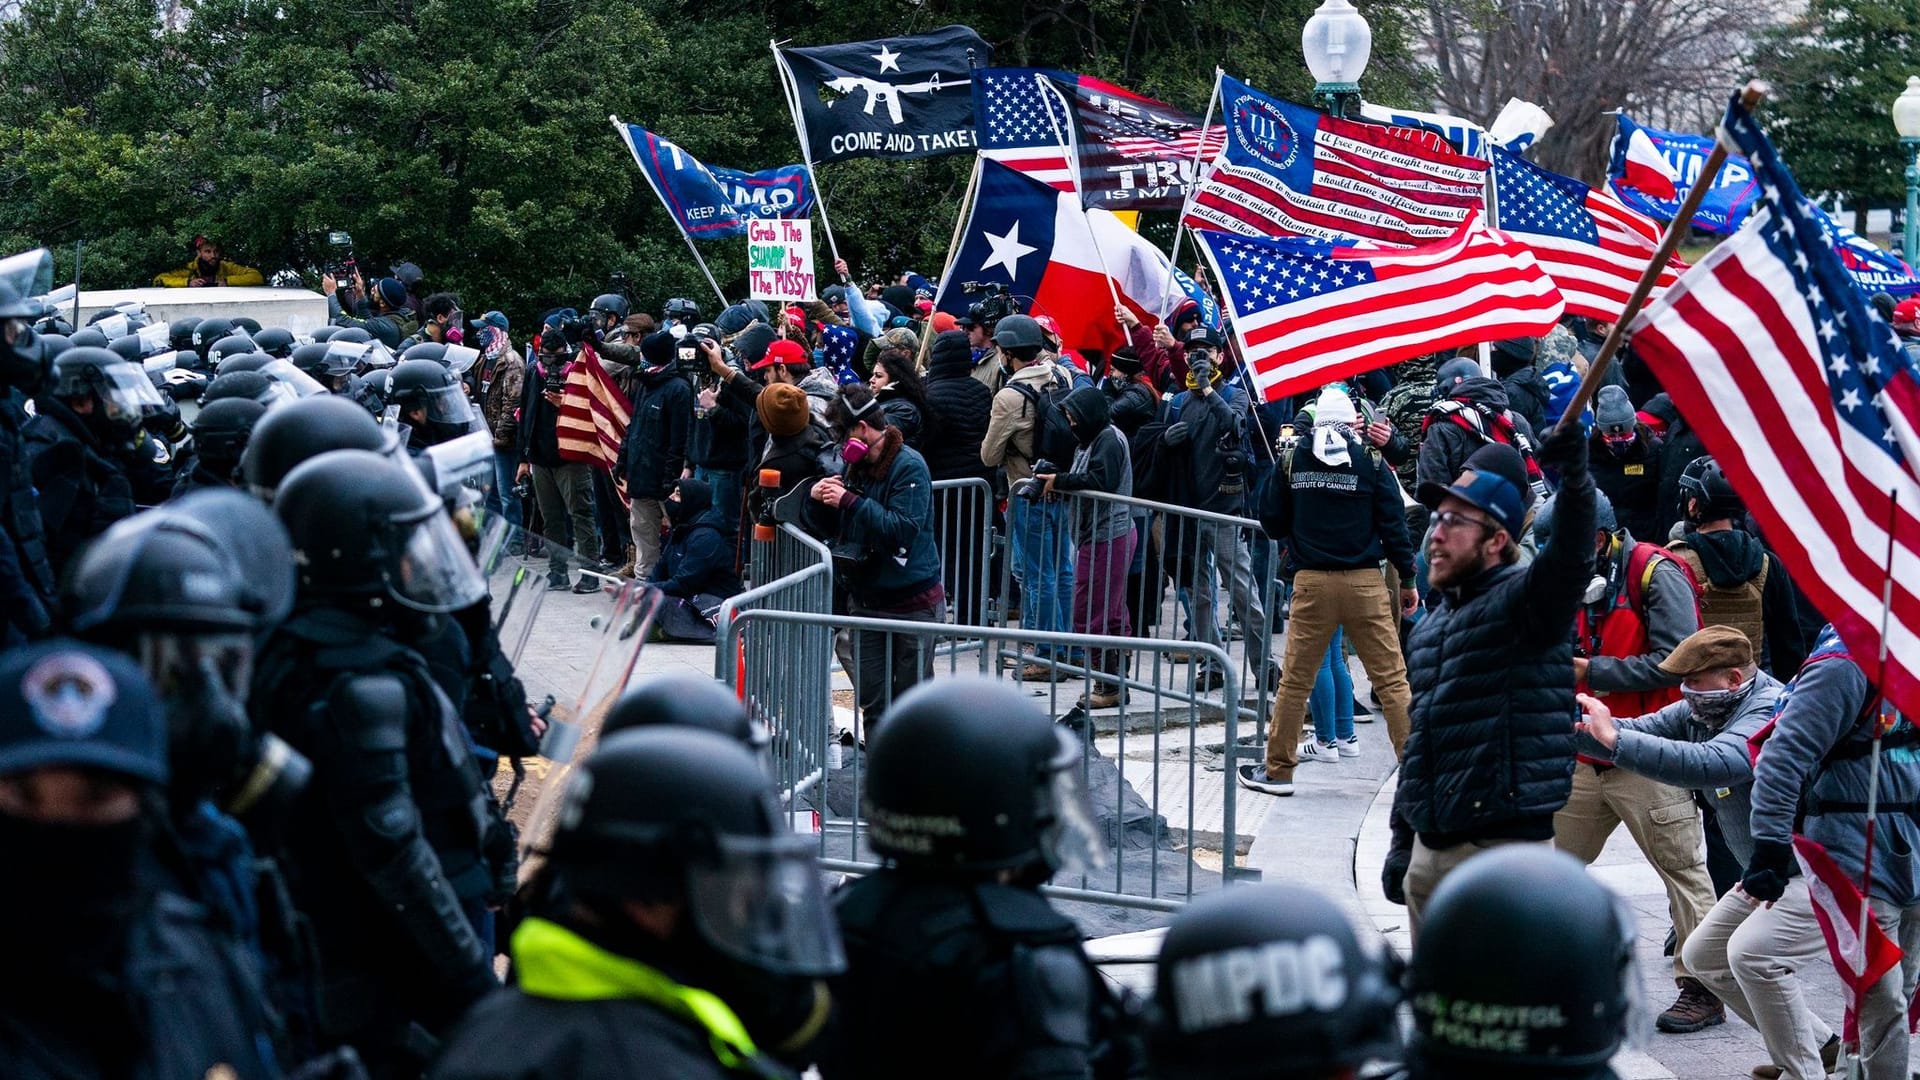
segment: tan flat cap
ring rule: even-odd
[[[1743,632],[1731,626],[1716,625],[1701,629],[1678,644],[1658,666],[1669,675],[1683,677],[1719,669],[1751,666],[1754,662],[1754,645]]]

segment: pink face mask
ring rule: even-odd
[[[840,455],[843,461],[850,465],[858,462],[868,453],[869,447],[867,443],[860,439],[850,436],[843,444],[840,451]]]

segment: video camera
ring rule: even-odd
[[[358,272],[357,259],[353,250],[353,239],[349,232],[336,230],[326,232],[325,251],[321,273],[332,277],[337,281],[351,282]]]
[[[721,334],[717,327],[710,323],[703,323],[693,327],[675,343],[675,372],[694,380],[696,385],[712,381],[712,372],[701,346],[705,342],[711,342],[720,348],[723,358],[729,365],[738,366],[738,355],[732,347],[721,342]]]
[[[990,294],[987,299],[969,305],[967,317],[974,325],[983,326],[993,324],[1006,317],[1022,313],[1020,302],[1011,292],[1010,285],[1002,283],[964,282],[961,289],[970,296],[984,291]]]

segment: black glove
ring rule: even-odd
[[[1588,459],[1588,438],[1582,426],[1576,419],[1552,429],[1541,442],[1538,454],[1541,463],[1554,469],[1563,475],[1586,470]]]
[[[1409,867],[1414,839],[1414,831],[1396,812],[1390,816],[1391,844],[1383,866],[1381,882],[1384,896],[1393,904],[1406,905],[1404,881]]]
[[[1185,445],[1191,436],[1191,428],[1185,421],[1178,421],[1166,427],[1163,432],[1161,438],[1164,445],[1171,448]]]
[[[1741,883],[1742,888],[1751,898],[1764,902],[1772,902],[1780,899],[1792,875],[1794,860],[1790,844],[1776,841],[1754,841],[1754,850]]]

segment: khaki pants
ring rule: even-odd
[[[1820,1051],[1833,1032],[1808,1006],[1796,971],[1808,965],[1830,964],[1822,933],[1814,917],[1805,878],[1791,880],[1781,899],[1769,907],[1753,900],[1737,887],[1721,897],[1680,950],[1686,969],[1764,1039],[1772,1063],[1783,1069],[1783,1080],[1825,1080]]]
[[[1409,916],[1410,932],[1417,938],[1424,912],[1434,892],[1445,877],[1474,856],[1510,844],[1536,844],[1547,847],[1546,841],[1496,840],[1473,841],[1438,850],[1429,847],[1416,837],[1403,886]]]
[[[659,558],[663,547],[662,533],[664,510],[661,500],[636,498],[631,501],[630,520],[635,548],[634,580],[645,582],[648,578],[648,574]]]
[[[1640,850],[1649,860],[1665,884],[1677,944],[1682,947],[1713,906],[1715,898],[1704,855],[1704,834],[1697,809],[1688,792],[1620,768],[1597,771],[1593,766],[1580,762],[1576,767],[1569,802],[1554,816],[1555,846],[1591,865],[1617,827],[1624,824]],[[1682,948],[1675,948],[1674,967],[1675,978],[1688,976]]]
[[[1393,750],[1398,758],[1409,730],[1410,691],[1397,633],[1397,616],[1392,597],[1378,568],[1346,571],[1299,571],[1296,575],[1280,686],[1273,709],[1266,755],[1266,774],[1279,780],[1292,780],[1314,682],[1335,630],[1343,627],[1379,699]]]

